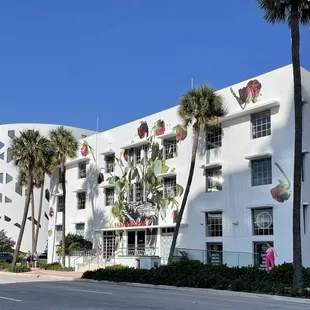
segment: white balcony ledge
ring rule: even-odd
[[[262,204],[258,205],[251,205],[245,208],[250,209],[261,209],[270,208],[274,208],[274,204]]]
[[[308,206],[309,204],[309,202],[307,201],[303,201],[302,204],[304,206]]]
[[[308,150],[302,150],[302,154],[305,155],[310,153]]]
[[[209,169],[213,169],[222,168],[222,164],[220,163],[210,163],[208,164],[203,165],[199,168],[206,170]]]
[[[95,230],[97,232],[109,231],[122,230],[137,230],[146,229],[163,228],[167,228],[174,227],[177,225],[175,224],[161,224],[163,225],[145,226],[136,226],[124,227],[120,227],[106,228]],[[183,223],[181,223],[180,227],[187,227],[188,225],[189,224]]]
[[[79,163],[84,161],[88,161],[91,159],[88,157],[81,157],[83,158],[79,158],[69,161],[68,160],[65,164],[65,166],[72,165],[77,164],[75,163]]]
[[[244,110],[242,110],[228,114],[228,115],[222,118],[221,117],[221,122],[223,122],[237,118],[247,115],[263,111],[264,110],[270,109],[274,107],[276,107],[280,105],[280,102],[274,99],[266,101],[261,101],[254,103],[249,104]]]
[[[110,155],[114,155],[115,153],[115,151],[111,149],[109,149],[105,151],[100,153],[100,155],[106,156]]]
[[[205,210],[200,211],[200,213],[213,213],[224,212],[224,209],[216,208],[215,209]]]
[[[111,188],[115,187],[115,184],[114,183],[110,184],[111,183],[106,183],[101,185],[100,184],[99,188]]]
[[[159,139],[166,139],[173,138],[177,136],[176,134],[177,133],[171,130],[169,131],[168,131],[165,133],[156,137]]]
[[[81,193],[86,191],[86,190],[82,188],[79,188],[73,191],[75,193]]]
[[[157,177],[167,178],[169,177],[173,177],[177,175],[178,174],[174,171],[172,172],[168,172],[160,174],[157,175]]]
[[[272,156],[272,154],[267,152],[268,153],[262,153],[254,154],[246,156],[245,155],[245,159],[250,161],[253,160],[265,159],[273,157]]]
[[[63,196],[63,192],[62,191],[60,192],[61,191],[57,191],[50,194],[53,196],[57,196],[55,197],[62,196]]]
[[[129,143],[121,147],[121,149],[128,149],[138,147],[144,145],[145,145],[149,142],[145,139],[143,139],[135,141],[133,140]]]

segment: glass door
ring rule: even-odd
[[[137,231],[128,231],[127,234],[128,255],[132,256],[133,255],[144,255],[145,249],[146,235],[145,230],[141,230]]]

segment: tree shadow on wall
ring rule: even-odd
[[[106,228],[108,223],[108,219],[107,215],[104,211],[104,210],[99,208],[95,208],[93,212],[93,216],[88,218],[87,222],[86,239],[89,240],[93,240],[95,236],[95,232],[99,230],[100,229]]]
[[[94,216],[96,204],[96,200],[99,195],[98,174],[99,176],[100,170],[96,164],[92,163],[88,167],[87,171],[86,176],[82,185],[83,190],[85,190],[87,197],[91,204],[93,216]]]

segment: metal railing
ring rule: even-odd
[[[207,250],[201,250],[180,248],[176,248],[174,254],[175,260],[189,259],[192,260],[198,260],[205,264],[215,264],[213,265],[225,264],[230,267],[246,267],[250,266],[255,267],[260,267],[261,262],[260,261],[261,257],[258,253],[244,252],[221,251]]]
[[[147,247],[145,248],[120,248],[118,251],[118,256],[159,256],[160,253],[159,248]]]

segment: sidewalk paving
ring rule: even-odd
[[[38,269],[33,269],[29,272],[26,273],[29,275],[43,276],[58,277],[62,277],[76,279],[80,279],[83,273],[83,272],[65,271],[44,270]]]

